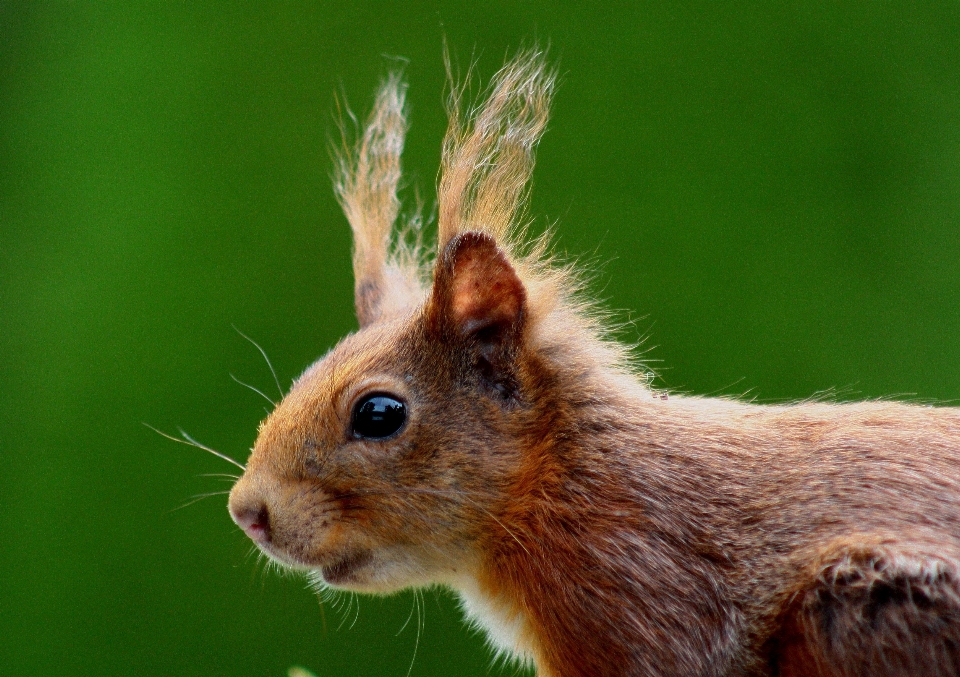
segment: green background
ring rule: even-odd
[[[541,146],[531,213],[558,226],[559,248],[599,264],[596,292],[634,321],[625,336],[643,343],[663,385],[679,390],[784,400],[838,387],[849,397],[910,396],[947,401],[960,397],[960,9],[956,2],[730,3],[551,3],[509,1],[490,5],[438,3],[10,3],[0,3],[0,659],[4,675],[279,675],[299,663],[321,675],[406,675],[417,640],[409,592],[389,600],[359,599],[359,614],[319,604],[300,579],[263,572],[217,496],[176,511],[193,494],[228,488],[203,474],[232,470],[212,456],[166,441],[140,424],[184,429],[214,447],[243,459],[264,413],[261,398],[231,381],[229,373],[272,393],[272,379],[259,354],[230,328],[235,325],[264,345],[285,385],[354,326],[348,230],[329,188],[333,96],[341,88],[355,109],[367,111],[378,80],[404,56],[413,122],[405,159],[410,177],[432,201],[443,125],[443,36],[464,64],[475,54],[484,79],[521,43],[548,42],[562,75],[550,130]],[[412,675],[487,675],[489,659],[480,637],[464,628],[449,597],[427,593],[425,625]]]

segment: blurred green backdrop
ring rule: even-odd
[[[272,380],[258,352],[231,330],[232,323],[264,345],[285,384],[354,326],[348,230],[329,189],[333,96],[341,87],[354,108],[365,111],[380,77],[405,57],[413,119],[405,164],[431,201],[443,128],[442,36],[465,63],[475,51],[484,79],[522,42],[547,41],[563,75],[551,129],[542,144],[531,213],[558,224],[560,248],[604,263],[596,288],[613,307],[630,308],[664,386],[697,393],[749,394],[762,400],[798,398],[835,386],[861,398],[907,393],[947,401],[960,397],[960,9],[956,2],[735,3],[561,2],[417,3],[0,2],[0,663],[5,674],[275,676],[300,663],[321,675],[406,675],[417,643],[409,593],[388,600],[362,599],[343,612],[320,604],[299,579],[264,574],[217,496],[175,512],[191,495],[227,487],[199,474],[231,471],[212,456],[168,442],[140,424],[185,429],[208,444],[243,459],[264,413],[260,398],[229,379],[231,373],[269,392]],[[449,597],[427,594],[425,626],[411,675],[487,675],[488,657],[481,639],[462,627]]]

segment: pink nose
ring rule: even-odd
[[[241,527],[248,536],[256,543],[270,543],[270,529],[269,514],[265,503],[254,506],[241,507],[236,509],[231,509],[231,515],[236,524]]]

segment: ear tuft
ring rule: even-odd
[[[364,327],[401,314],[417,305],[422,297],[418,211],[407,220],[405,226],[396,227],[400,208],[398,190],[401,178],[401,155],[406,129],[405,104],[406,86],[399,73],[392,73],[382,84],[373,109],[360,136],[352,144],[347,138],[346,125],[341,121],[342,147],[333,147],[337,167],[334,184],[336,194],[354,233],[353,261],[355,280],[355,307],[360,326]],[[407,234],[413,235],[412,242],[408,241]]]
[[[487,345],[510,343],[518,338],[523,324],[527,292],[512,265],[493,237],[484,233],[469,231],[457,236],[448,244],[437,267],[434,291],[435,309],[440,311],[449,329],[464,337],[472,337]]]

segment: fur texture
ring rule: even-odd
[[[537,142],[544,130],[555,76],[535,49],[504,65],[476,106],[453,86],[439,189],[438,248],[433,265],[410,237],[396,233],[405,87],[396,75],[385,82],[360,140],[342,153],[336,189],[355,235],[356,306],[361,328],[306,371],[263,425],[244,474],[230,493],[230,513],[269,556],[342,589],[379,593],[440,582],[460,592],[465,608],[501,651],[535,662],[540,675],[556,677],[631,675],[960,675],[960,415],[956,410],[885,402],[761,406],[720,399],[658,395],[626,360],[627,349],[606,337],[599,314],[582,297],[575,270],[551,261],[544,240],[524,244],[523,205]],[[404,404],[407,420],[397,432],[382,438],[363,437],[354,430],[355,409],[363,398],[379,392]]]

